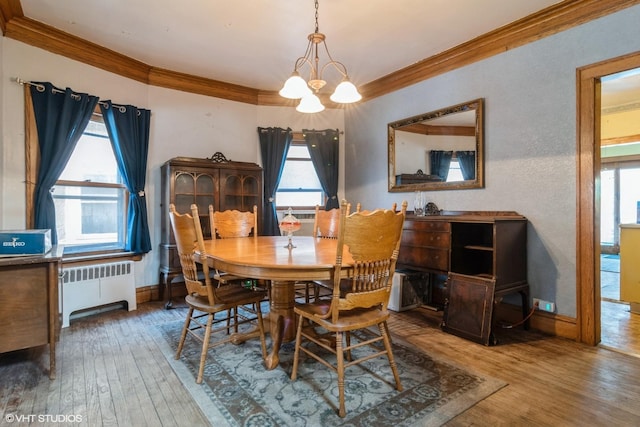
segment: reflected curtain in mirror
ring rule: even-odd
[[[430,158],[431,174],[439,177],[441,181],[446,181],[448,176],[452,157],[454,151],[430,150]]]
[[[461,171],[464,180],[472,180],[475,176],[475,151],[456,151],[456,155]]]

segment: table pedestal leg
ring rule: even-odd
[[[295,327],[295,317],[293,309],[295,304],[295,290],[293,282],[273,281],[271,283],[269,323],[270,332],[272,340],[272,346],[271,351],[268,355],[265,363],[268,370],[274,369],[279,364],[279,352],[282,341],[291,341],[295,339],[296,328]]]

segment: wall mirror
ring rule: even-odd
[[[388,124],[388,188],[390,192],[401,192],[484,188],[483,153],[484,149],[483,110],[483,98],[396,121]]]

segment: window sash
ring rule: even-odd
[[[288,151],[282,176],[276,194],[276,205],[277,209],[286,209],[290,207],[297,209],[313,209],[317,205],[323,205],[325,200],[325,195],[314,168],[306,143],[293,141]],[[309,171],[313,171],[313,177],[308,175]],[[297,171],[297,175],[288,176],[289,172],[295,174]]]

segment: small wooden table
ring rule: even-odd
[[[12,351],[49,344],[49,379],[55,379],[56,371],[56,341],[60,328],[58,303],[59,299],[58,288],[63,250],[62,246],[54,246],[51,251],[44,255],[8,257],[0,259],[0,353]]]
[[[292,341],[295,337],[295,318],[293,309],[295,304],[295,292],[294,285],[296,281],[323,280],[331,279],[336,257],[337,240],[316,238],[308,236],[292,236],[292,242],[295,248],[287,249],[288,240],[287,236],[259,236],[255,238],[219,239],[205,241],[206,261],[210,267],[238,276],[269,280],[271,284],[270,301],[270,314],[264,318],[268,322],[273,344],[271,351],[266,360],[267,369],[274,369],[279,363],[278,354],[282,341]],[[349,252],[345,251],[343,255],[343,271],[345,275],[353,261]],[[196,261],[203,262],[198,253],[196,250]]]

